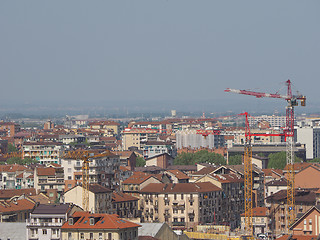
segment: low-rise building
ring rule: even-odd
[[[258,207],[252,209],[252,217],[253,233],[254,235],[263,234],[268,232],[268,221],[267,208],[265,207]],[[241,214],[241,228],[244,232],[245,229],[245,213]]]
[[[109,189],[98,184],[90,184],[89,187],[89,201],[88,208],[91,212],[96,213],[111,213],[112,211],[112,202],[111,204],[112,196],[112,191]],[[64,193],[64,202],[67,203],[72,203],[82,208],[83,208],[83,200],[82,202],[83,194],[83,187],[78,185],[70,189]]]
[[[19,200],[13,199],[10,201],[0,201],[0,222],[25,222],[28,218],[30,213],[33,209],[35,206],[35,202],[30,199],[23,199]]]
[[[68,217],[76,211],[80,209],[73,205],[66,204],[54,205],[46,205],[40,204],[33,210],[27,223],[27,239],[32,240],[40,239],[43,240],[54,240],[61,239],[61,226],[67,221]]]
[[[70,240],[95,239],[134,240],[138,240],[138,228],[140,225],[120,218],[116,215],[108,214],[94,214],[87,212],[75,212],[62,227],[62,240]]]

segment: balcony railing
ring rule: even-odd
[[[27,226],[62,226],[63,223],[55,222],[35,222],[28,220],[27,222]]]
[[[172,222],[172,225],[175,226],[185,226],[185,222]]]

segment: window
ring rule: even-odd
[[[81,240],[84,239],[84,233],[80,233],[80,238]]]
[[[68,239],[71,240],[72,238],[72,233],[69,232],[68,235]]]
[[[90,218],[90,225],[94,225],[94,218]]]
[[[90,233],[90,240],[93,240],[93,233]]]
[[[43,229],[42,232],[43,235],[47,235],[47,229]]]
[[[173,221],[174,222],[178,222],[178,218],[174,218]]]
[[[183,200],[184,196],[184,194],[181,194],[181,200]]]
[[[112,233],[108,233],[108,240],[112,240]]]
[[[99,233],[99,240],[100,240],[104,239],[102,237],[102,233]]]

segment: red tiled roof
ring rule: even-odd
[[[209,174],[215,170],[217,169],[217,167],[212,166],[208,167],[205,167],[198,171],[192,174],[195,175],[204,175]]]
[[[54,176],[56,172],[55,168],[51,167],[46,167],[48,168],[37,168],[37,175],[40,176]]]
[[[94,125],[115,125],[119,126],[120,124],[120,123],[113,121],[92,121],[88,124],[89,126]]]
[[[159,183],[151,183],[149,184],[140,191],[140,193],[191,193],[204,192],[221,191],[221,189],[213,184],[209,182],[200,182],[196,183],[175,183],[177,184],[171,183],[167,184]]]
[[[253,217],[262,217],[267,216],[267,208],[265,207],[256,207],[252,209],[253,213]],[[245,216],[244,212],[242,215],[241,213],[241,216]]]
[[[118,168],[122,171],[130,171],[130,168],[125,166],[121,166]]]
[[[37,194],[36,193],[36,190],[33,188],[28,188],[26,189],[10,189],[0,190],[0,199],[9,199],[15,196],[19,196],[24,195],[28,196]]]
[[[0,165],[0,172],[13,172],[27,170],[28,168],[22,165],[16,164],[12,164],[8,165]]]
[[[280,169],[262,169],[263,173],[264,171],[265,176],[272,176],[273,173],[278,175],[281,176],[283,175],[283,171]]]
[[[27,210],[32,210],[34,207],[35,205],[36,204],[26,199],[20,199],[22,200],[10,201],[12,202],[6,201],[0,201],[0,211],[1,213],[12,212]]]
[[[114,192],[112,195],[112,202],[121,202],[134,201],[138,201],[139,199],[128,194],[120,192]]]
[[[151,175],[146,173],[140,172],[134,172],[134,174],[130,177],[122,182],[124,183],[122,184],[140,184],[142,183],[151,177],[153,176]]]
[[[139,227],[141,226],[137,224],[129,221],[118,218],[118,215],[112,214],[92,214],[88,212],[76,212],[71,216],[75,219],[73,220],[75,221],[73,225],[71,225],[67,222],[63,224],[62,229],[119,229],[134,228]],[[94,224],[90,226],[90,218],[94,218]]]
[[[189,179],[189,176],[185,174],[179,170],[175,169],[177,170],[167,170],[167,172],[169,172],[176,176],[178,179]]]
[[[233,173],[229,174],[210,174],[211,176],[221,183],[231,183],[242,182],[245,180],[239,176],[235,174],[231,174]]]
[[[312,166],[312,163],[306,162],[302,162],[300,163],[295,163],[293,164],[295,172],[296,171],[300,171],[310,166],[311,164]],[[287,171],[287,166],[283,169]]]

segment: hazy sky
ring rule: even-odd
[[[22,1],[4,0],[0,2],[0,77],[1,81],[0,108],[10,103],[27,104],[50,104],[57,103],[74,104],[93,103],[97,105],[101,104],[122,102],[129,105],[137,101],[144,102],[162,102],[173,107],[176,100],[183,106],[195,101],[200,103],[213,111],[222,106],[226,109],[238,107],[246,111],[246,104],[261,107],[271,104],[281,105],[279,111],[286,104],[278,100],[266,99],[262,101],[252,97],[223,93],[226,87],[261,91],[274,92],[280,89],[285,93],[284,82],[291,78],[295,89],[306,95],[309,107],[319,110],[320,72],[320,1],[282,0],[259,1],[233,0],[228,1],[220,0],[106,0],[96,1],[65,0],[46,1],[20,0]]]

